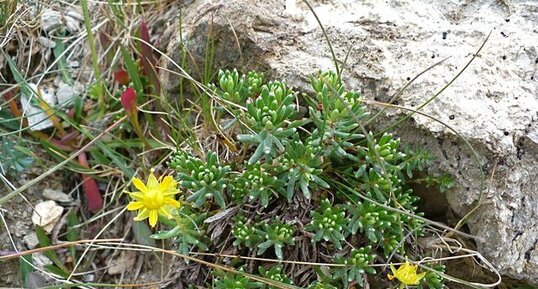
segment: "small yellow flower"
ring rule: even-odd
[[[391,270],[394,275],[388,274],[389,281],[395,278],[399,280],[403,285],[415,285],[419,284],[420,280],[427,274],[425,272],[418,274],[416,273],[417,269],[417,265],[412,265],[407,261],[396,270],[392,263],[390,266]]]
[[[151,228],[156,225],[159,215],[169,218],[172,218],[171,211],[174,208],[180,208],[180,203],[175,199],[174,195],[178,193],[177,183],[172,176],[167,176],[158,180],[157,179],[152,172],[149,177],[146,185],[139,179],[135,177],[133,180],[134,185],[139,191],[129,193],[129,194],[133,200],[128,204],[127,209],[131,211],[138,210],[138,215],[133,219],[136,221],[141,221],[148,218]]]

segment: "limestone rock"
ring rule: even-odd
[[[63,192],[47,188],[43,190],[43,196],[48,199],[62,203],[68,203],[73,202],[73,198]]]
[[[36,85],[32,83],[28,84],[29,90],[23,90],[21,97],[22,108],[24,116],[26,116],[30,130],[38,131],[43,130],[49,128],[53,126],[53,124],[46,113],[42,108],[38,106],[39,101],[40,101],[39,97],[48,105],[54,105],[56,101],[54,94],[40,88]]]
[[[339,60],[347,58],[343,74],[347,86],[359,90],[365,97],[386,101],[412,78],[441,59],[448,59],[425,73],[409,86],[397,100],[399,105],[416,108],[437,92],[459,73],[491,32],[489,39],[480,53],[458,79],[451,84],[440,96],[423,108],[423,112],[445,123],[470,141],[479,156],[479,161],[475,161],[472,153],[451,129],[430,118],[418,115],[400,126],[399,131],[402,138],[416,145],[425,146],[438,156],[437,167],[452,174],[459,185],[446,194],[451,208],[462,217],[479,201],[480,170],[484,170],[488,189],[482,195],[480,208],[469,219],[470,230],[484,241],[478,243],[478,248],[503,274],[538,284],[538,167],[538,31],[538,5],[529,1],[438,1],[416,0],[373,1],[337,0],[317,1],[311,0],[311,4],[322,22]],[[196,1],[183,9],[184,42],[195,61],[202,67],[209,26],[215,38],[217,66],[263,71],[271,78],[283,79],[300,89],[308,89],[308,76],[320,70],[335,69],[327,43],[313,15],[301,1],[268,0],[260,1],[236,0],[225,3],[218,1]],[[177,63],[181,63],[180,41],[172,36],[166,53]],[[164,87],[173,93],[180,79],[170,73],[162,72]],[[172,63],[165,61],[164,66],[172,70],[179,71]],[[170,36],[177,34],[177,25],[168,28]],[[402,111],[390,111],[394,115]]]
[[[35,232],[31,232],[31,233],[25,236],[24,236],[23,240],[29,249],[34,249],[39,243],[39,241]]]
[[[76,96],[80,95],[84,90],[84,86],[79,82],[77,81],[72,84],[68,84],[60,80],[58,89],[56,93],[57,103],[63,108],[72,106],[72,104]]]
[[[132,269],[136,260],[136,252],[132,251],[122,251],[119,257],[112,260],[111,264],[108,269],[108,274],[113,275],[123,274],[124,273]]]
[[[41,226],[48,233],[52,232],[53,227],[59,220],[63,212],[64,208],[58,205],[57,205],[55,201],[49,200],[51,201],[47,201],[39,203],[35,206],[34,211],[32,217],[32,222],[36,225]]]

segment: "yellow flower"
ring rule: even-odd
[[[418,274],[416,273],[417,269],[417,265],[412,265],[407,261],[396,270],[392,263],[390,266],[391,270],[394,275],[388,274],[389,281],[395,278],[399,280],[402,284],[407,285],[415,285],[419,284],[420,280],[427,274],[425,272]]]
[[[172,218],[171,211],[174,208],[180,208],[180,203],[175,199],[174,195],[178,193],[177,183],[171,176],[161,177],[158,181],[152,172],[149,177],[146,185],[139,179],[135,177],[133,180],[134,185],[139,191],[129,193],[129,194],[133,200],[128,204],[127,209],[131,211],[138,210],[138,213],[134,220],[139,222],[149,217],[149,223],[152,228],[156,225],[159,215],[169,218]]]

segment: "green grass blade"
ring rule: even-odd
[[[63,263],[60,258],[54,250],[46,250],[45,252],[44,250],[44,255],[48,258],[66,275],[68,275],[67,271],[68,271],[64,264]],[[43,248],[47,247],[51,245],[51,242],[44,229],[38,226],[36,229],[36,234],[39,241],[39,246]]]
[[[56,43],[56,45],[53,49],[53,53],[56,59],[60,58],[57,64],[63,80],[66,84],[73,85],[74,83],[73,79],[71,77],[69,72],[69,68],[67,64],[65,56],[63,54],[65,50],[65,43],[62,38],[58,38],[55,43]],[[62,36],[64,35],[59,35]]]
[[[143,85],[139,75],[139,71],[138,66],[133,59],[128,51],[122,46],[123,47],[120,47],[121,52],[126,68],[126,69],[133,84],[133,86],[137,93],[138,98],[142,97],[144,91],[143,89]]]
[[[21,271],[21,277],[22,283],[25,288],[27,287],[27,277],[29,273],[34,271],[34,270],[32,266],[33,262],[32,254],[28,254],[30,255],[21,256],[19,259],[20,263],[19,268],[20,273]]]

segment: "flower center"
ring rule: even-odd
[[[150,189],[145,195],[143,202],[145,207],[152,210],[158,209],[164,205],[164,197],[162,193],[157,189]]]

